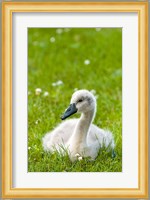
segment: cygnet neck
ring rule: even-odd
[[[78,121],[73,134],[74,142],[77,144],[82,144],[80,143],[87,145],[86,138],[91,124],[95,116],[96,109],[93,109],[87,112],[83,112],[81,115],[81,116]]]

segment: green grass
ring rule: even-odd
[[[28,28],[28,93],[29,91],[28,100],[28,171],[31,172],[118,172],[122,171],[122,31],[118,28],[103,28],[97,31],[95,28],[82,28],[62,29],[62,33],[58,34],[54,28]],[[74,91],[74,88],[82,89],[95,90],[97,97],[97,113],[94,122],[99,127],[110,130],[114,135],[116,146],[115,150],[117,155],[113,160],[112,156],[104,149],[101,150],[96,160],[91,162],[87,158],[72,164],[67,155],[62,158],[57,152],[53,154],[47,153],[43,151],[42,142],[42,137],[48,132],[54,128],[57,124],[61,123],[60,117],[69,104],[71,96]],[[57,86],[52,86],[52,83],[59,81],[57,80],[62,80],[64,84]],[[41,88],[43,92],[39,95],[35,95],[35,88]],[[86,59],[90,60],[90,64],[85,66],[84,62]],[[50,38],[55,37],[55,42],[50,42]],[[44,96],[45,91],[49,91],[49,96]],[[77,114],[72,117],[80,117]]]

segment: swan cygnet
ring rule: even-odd
[[[96,100],[93,94],[87,90],[77,90],[72,96],[71,100],[70,105],[66,110],[64,114],[61,118],[63,120],[67,118],[76,112],[81,114],[80,118],[67,120],[63,122],[51,132],[47,133],[43,138],[43,144],[44,150],[52,152],[57,151],[62,154],[67,150],[67,151],[72,162],[76,160],[80,157],[88,157],[94,161],[98,154],[100,148],[105,147],[114,152],[114,145],[115,147],[113,136],[111,132],[98,128],[96,125],[92,124],[92,122],[95,116],[96,110]]]

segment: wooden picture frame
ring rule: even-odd
[[[84,2],[86,3],[80,2],[53,3],[47,2],[36,3],[30,2],[31,3],[23,2],[3,2],[2,5],[2,49],[2,61],[3,59],[2,68],[2,197],[5,198],[67,198],[120,198],[148,198],[148,2]],[[12,15],[16,12],[81,12],[138,12],[138,34],[139,32],[138,49],[138,88],[138,129],[139,127],[138,136],[138,188],[69,188],[13,188],[12,185],[13,180],[12,163],[12,105],[12,65]]]

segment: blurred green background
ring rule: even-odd
[[[122,29],[120,28],[36,28],[28,28],[28,171],[75,171],[122,171]],[[97,99],[97,113],[94,122],[99,127],[110,130],[114,135],[116,146],[116,158],[112,159],[108,152],[102,150],[97,158],[94,162],[90,162],[86,159],[76,163],[72,164],[67,157],[61,158],[58,153],[52,155],[43,151],[41,138],[48,132],[54,128],[57,124],[61,123],[60,117],[69,104],[72,93],[78,89],[85,89],[92,90]],[[80,117],[77,114],[71,117]]]

